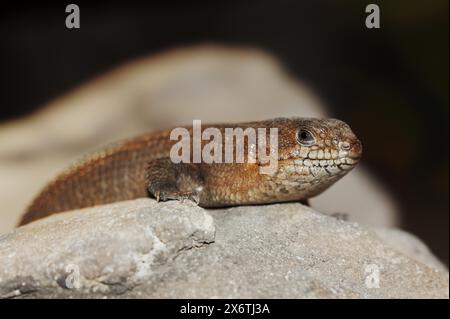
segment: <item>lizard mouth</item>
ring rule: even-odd
[[[293,162],[297,164],[303,164],[306,166],[332,166],[344,164],[349,165],[357,165],[362,156],[348,156],[336,158],[325,159],[321,159],[306,157],[305,158],[293,156],[278,156],[278,163],[285,163],[289,161]]]
[[[287,157],[289,158],[280,157],[278,161],[279,166],[292,167],[289,171],[299,173],[303,175],[307,173],[313,175],[317,174],[321,170],[329,176],[342,176],[346,174],[354,168],[359,162],[359,158],[344,157],[340,158],[331,159],[325,160],[327,159],[317,159],[294,157]]]

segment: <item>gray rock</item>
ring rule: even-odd
[[[142,199],[87,209],[56,215],[19,228],[5,235],[0,238],[0,297],[25,296],[29,294],[36,297],[100,296],[119,295],[131,290],[153,275],[154,269],[167,264],[184,250],[203,245],[214,240],[213,218],[202,209],[190,203],[182,204],[175,202],[158,204],[154,201]],[[73,283],[79,273],[79,290]]]
[[[0,297],[74,297],[97,298],[105,297],[150,298],[448,298],[449,284],[448,271],[417,238],[400,231],[379,228],[374,229],[328,216],[297,203],[241,207],[227,209],[205,210],[188,201],[160,203],[150,199],[140,199],[55,215],[17,229],[0,238]]]

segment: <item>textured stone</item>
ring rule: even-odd
[[[89,296],[119,295],[144,282],[153,272],[153,268],[166,263],[185,250],[211,242],[214,238],[213,218],[202,209],[190,203],[184,204],[173,202],[158,204],[154,201],[146,199],[120,203],[56,215],[19,228],[12,232],[0,237],[0,296],[4,297],[21,296],[31,294],[38,296],[67,296],[71,294]],[[76,276],[75,267],[79,272],[80,289],[69,290],[71,284],[66,284],[69,275]]]
[[[190,201],[158,203],[150,199],[140,199],[55,215],[20,228],[0,237],[0,297],[82,297],[91,298],[112,297],[161,298],[448,298],[449,283],[447,270],[417,238],[398,230],[366,227],[354,222],[342,221],[296,203],[240,207],[225,209],[205,210],[194,205]],[[78,267],[80,288],[70,288],[73,276],[72,266]],[[374,277],[379,271],[378,289]]]

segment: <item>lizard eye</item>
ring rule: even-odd
[[[297,133],[297,141],[301,144],[306,146],[310,146],[314,144],[315,144],[315,139],[312,133],[309,131],[305,129],[299,129]]]

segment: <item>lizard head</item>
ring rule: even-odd
[[[276,119],[283,125],[275,125],[279,128],[278,137],[279,160],[278,165],[279,169],[277,175],[283,179],[293,184],[297,183],[303,190],[308,189],[308,196],[314,196],[330,186],[356,166],[362,154],[362,144],[348,125],[342,121],[335,119],[291,118],[293,119]]]

